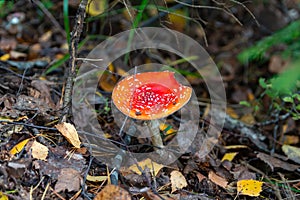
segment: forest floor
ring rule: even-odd
[[[278,1],[253,1],[244,5],[234,1],[206,1],[202,4],[191,1],[182,1],[194,6],[189,6],[177,1],[96,1],[88,6],[82,29],[75,30],[78,15],[79,1],[22,0],[18,1],[0,1],[0,200],[13,199],[169,199],[300,199],[300,137],[299,114],[289,112],[292,103],[299,110],[299,95],[291,102],[286,98],[284,103],[268,94],[263,80],[268,80],[284,71],[292,61],[289,56],[283,57],[279,54],[288,47],[284,44],[275,45],[266,51],[261,59],[242,63],[238,58],[239,54],[260,40],[272,35],[299,18],[300,0]],[[194,91],[189,103],[182,108],[182,112],[176,112],[159,121],[160,135],[165,146],[171,146],[173,151],[183,148],[184,152],[160,155],[160,159],[150,154],[156,150],[149,138],[136,135],[149,133],[146,121],[128,119],[112,104],[112,92],[119,80],[130,73],[134,75],[142,64],[154,67],[150,63],[159,63],[180,73]],[[183,58],[173,52],[159,49],[138,49],[114,58],[131,40],[113,43],[103,48],[96,45],[114,39],[115,35],[133,27],[154,27],[169,28],[187,35],[203,47],[204,61],[216,63],[214,69],[203,67],[201,76],[189,62],[194,58]],[[71,59],[84,76],[84,67],[90,63],[95,62],[101,73],[97,73],[97,82],[94,91],[85,88],[91,80],[84,82],[76,81],[72,104],[68,113],[64,113],[66,100],[66,82]],[[213,79],[213,88],[206,82],[205,75]],[[75,35],[68,35],[72,31],[77,33],[78,42],[74,42]],[[223,98],[212,99],[215,94],[224,94]],[[101,66],[101,59],[108,62],[109,66]],[[168,163],[168,156],[177,158]],[[191,48],[183,43],[182,49]],[[75,98],[77,93],[83,95]],[[83,101],[86,107],[81,107]],[[98,125],[93,124],[94,119]]]

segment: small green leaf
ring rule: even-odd
[[[287,96],[283,98],[283,101],[287,103],[293,103],[294,101],[292,97],[288,96]]]
[[[265,81],[265,78],[260,78],[259,80],[259,84],[262,88],[266,89],[267,87],[267,85]]]
[[[299,101],[300,101],[300,94],[296,93],[291,96]]]
[[[254,106],[254,110],[255,112],[259,111],[259,106],[257,105]]]
[[[251,104],[247,101],[240,101],[239,104],[242,105],[246,106],[247,107],[251,107]]]

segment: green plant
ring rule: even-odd
[[[287,70],[280,74],[268,80],[264,78],[259,78],[259,84],[264,90],[260,96],[261,100],[266,94],[270,97],[272,102],[270,107],[271,111],[275,110],[279,112],[285,112],[290,114],[294,120],[300,120],[300,64],[300,59],[292,64],[290,66]],[[261,104],[258,99],[251,103],[244,101],[240,102],[240,104],[249,107],[253,107],[256,112],[261,108]]]
[[[4,18],[9,12],[11,12],[14,6],[14,1],[5,1],[1,0],[0,3],[0,18]]]
[[[300,42],[299,44],[300,36],[300,20],[298,20],[293,22],[289,25],[288,26],[261,40],[251,47],[238,54],[238,59],[241,63],[245,64],[252,61],[257,60],[261,60],[265,59],[265,53],[272,47],[276,45],[283,44],[287,45],[287,47],[282,53],[283,56],[289,56],[293,59],[297,59],[300,58]]]
[[[260,85],[265,91],[264,93],[271,97],[273,101],[273,105],[276,110],[280,111],[284,111],[290,113],[294,120],[299,120],[300,118],[300,64],[300,60],[299,60],[290,65],[289,69],[288,69],[278,76],[274,77],[267,81],[262,78],[261,77],[259,81]]]

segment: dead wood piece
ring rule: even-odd
[[[219,122],[217,121],[222,121],[222,119],[225,119],[224,128],[230,130],[230,131],[239,130],[242,135],[248,138],[260,149],[264,151],[269,152],[269,151],[266,144],[261,142],[267,138],[261,133],[253,127],[249,126],[238,120],[232,118],[224,112],[219,110],[217,112],[213,112],[214,118],[216,121],[215,123]]]

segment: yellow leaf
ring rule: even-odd
[[[104,71],[99,80],[99,85],[103,90],[108,92],[112,92],[114,87],[117,82],[117,80],[115,76],[114,76],[112,72],[114,71],[114,67],[112,63],[108,65],[108,71]]]
[[[72,124],[64,122],[63,123],[55,125],[55,126],[58,130],[67,140],[70,143],[75,147],[78,148],[80,148],[81,142],[80,142],[78,134],[75,128]]]
[[[5,54],[0,57],[0,61],[6,61],[10,58],[10,54]]]
[[[46,158],[48,155],[48,148],[44,145],[36,141],[34,141],[31,147],[32,155],[32,157],[38,159],[42,160],[46,160]]]
[[[129,74],[123,69],[119,67],[116,68],[116,73],[121,76],[129,76]]]
[[[256,197],[259,196],[262,189],[263,182],[254,180],[241,180],[237,182],[237,189],[238,193],[245,195],[250,196]]]
[[[93,182],[100,182],[104,181],[108,179],[108,176],[95,176],[87,175],[86,180]]]
[[[248,113],[244,115],[240,118],[240,122],[241,121],[248,125],[254,125],[256,122],[253,115],[250,113]]]
[[[231,161],[235,158],[234,157],[239,153],[237,152],[233,152],[229,153],[226,153],[223,157],[221,161],[222,161],[222,162],[226,160]]]
[[[9,200],[9,199],[5,194],[0,191],[0,200]]]
[[[26,139],[22,141],[17,144],[10,150],[10,154],[13,155],[14,155],[21,152],[21,151],[28,142],[30,139]]]
[[[175,11],[174,11],[171,13],[169,13],[167,18],[170,23],[168,26],[170,26],[170,28],[172,28],[178,31],[182,32],[184,29],[186,25],[186,21],[187,21],[185,17],[187,15],[185,11],[180,9]]]
[[[239,118],[238,114],[236,112],[233,108],[229,107],[227,107],[226,112],[229,116],[235,119]]]
[[[7,117],[1,116],[0,115],[0,120],[3,122],[13,122],[14,120]]]
[[[299,164],[300,164],[300,148],[288,145],[284,145],[282,146],[282,150],[288,157],[288,158]]]
[[[174,129],[169,125],[162,123],[161,123],[159,127],[161,131],[164,131],[166,135],[169,135],[176,132],[176,130]]]
[[[99,84],[102,89],[107,92],[112,92],[114,87],[117,82],[117,80],[115,76],[114,75],[107,72],[104,72],[101,77],[99,81]]]
[[[105,10],[107,6],[107,1],[105,0],[88,0],[88,3],[86,8],[86,12],[92,16],[96,16],[102,14]]]
[[[139,167],[143,170],[147,167],[148,168],[151,170],[153,170],[155,176],[157,175],[160,170],[160,169],[164,167],[164,165],[159,164],[155,162],[148,158],[144,160],[137,163]],[[129,170],[130,170],[140,175],[143,173],[138,169],[138,168],[136,164],[135,164],[131,166],[130,165]]]
[[[288,145],[294,144],[298,144],[300,140],[299,141],[299,136],[293,135],[284,135],[283,138],[283,144]]]
[[[171,193],[172,193],[178,190],[178,189],[182,189],[182,188],[187,186],[188,185],[186,180],[182,173],[176,170],[172,171],[170,175],[172,176],[170,178],[172,190]]]

